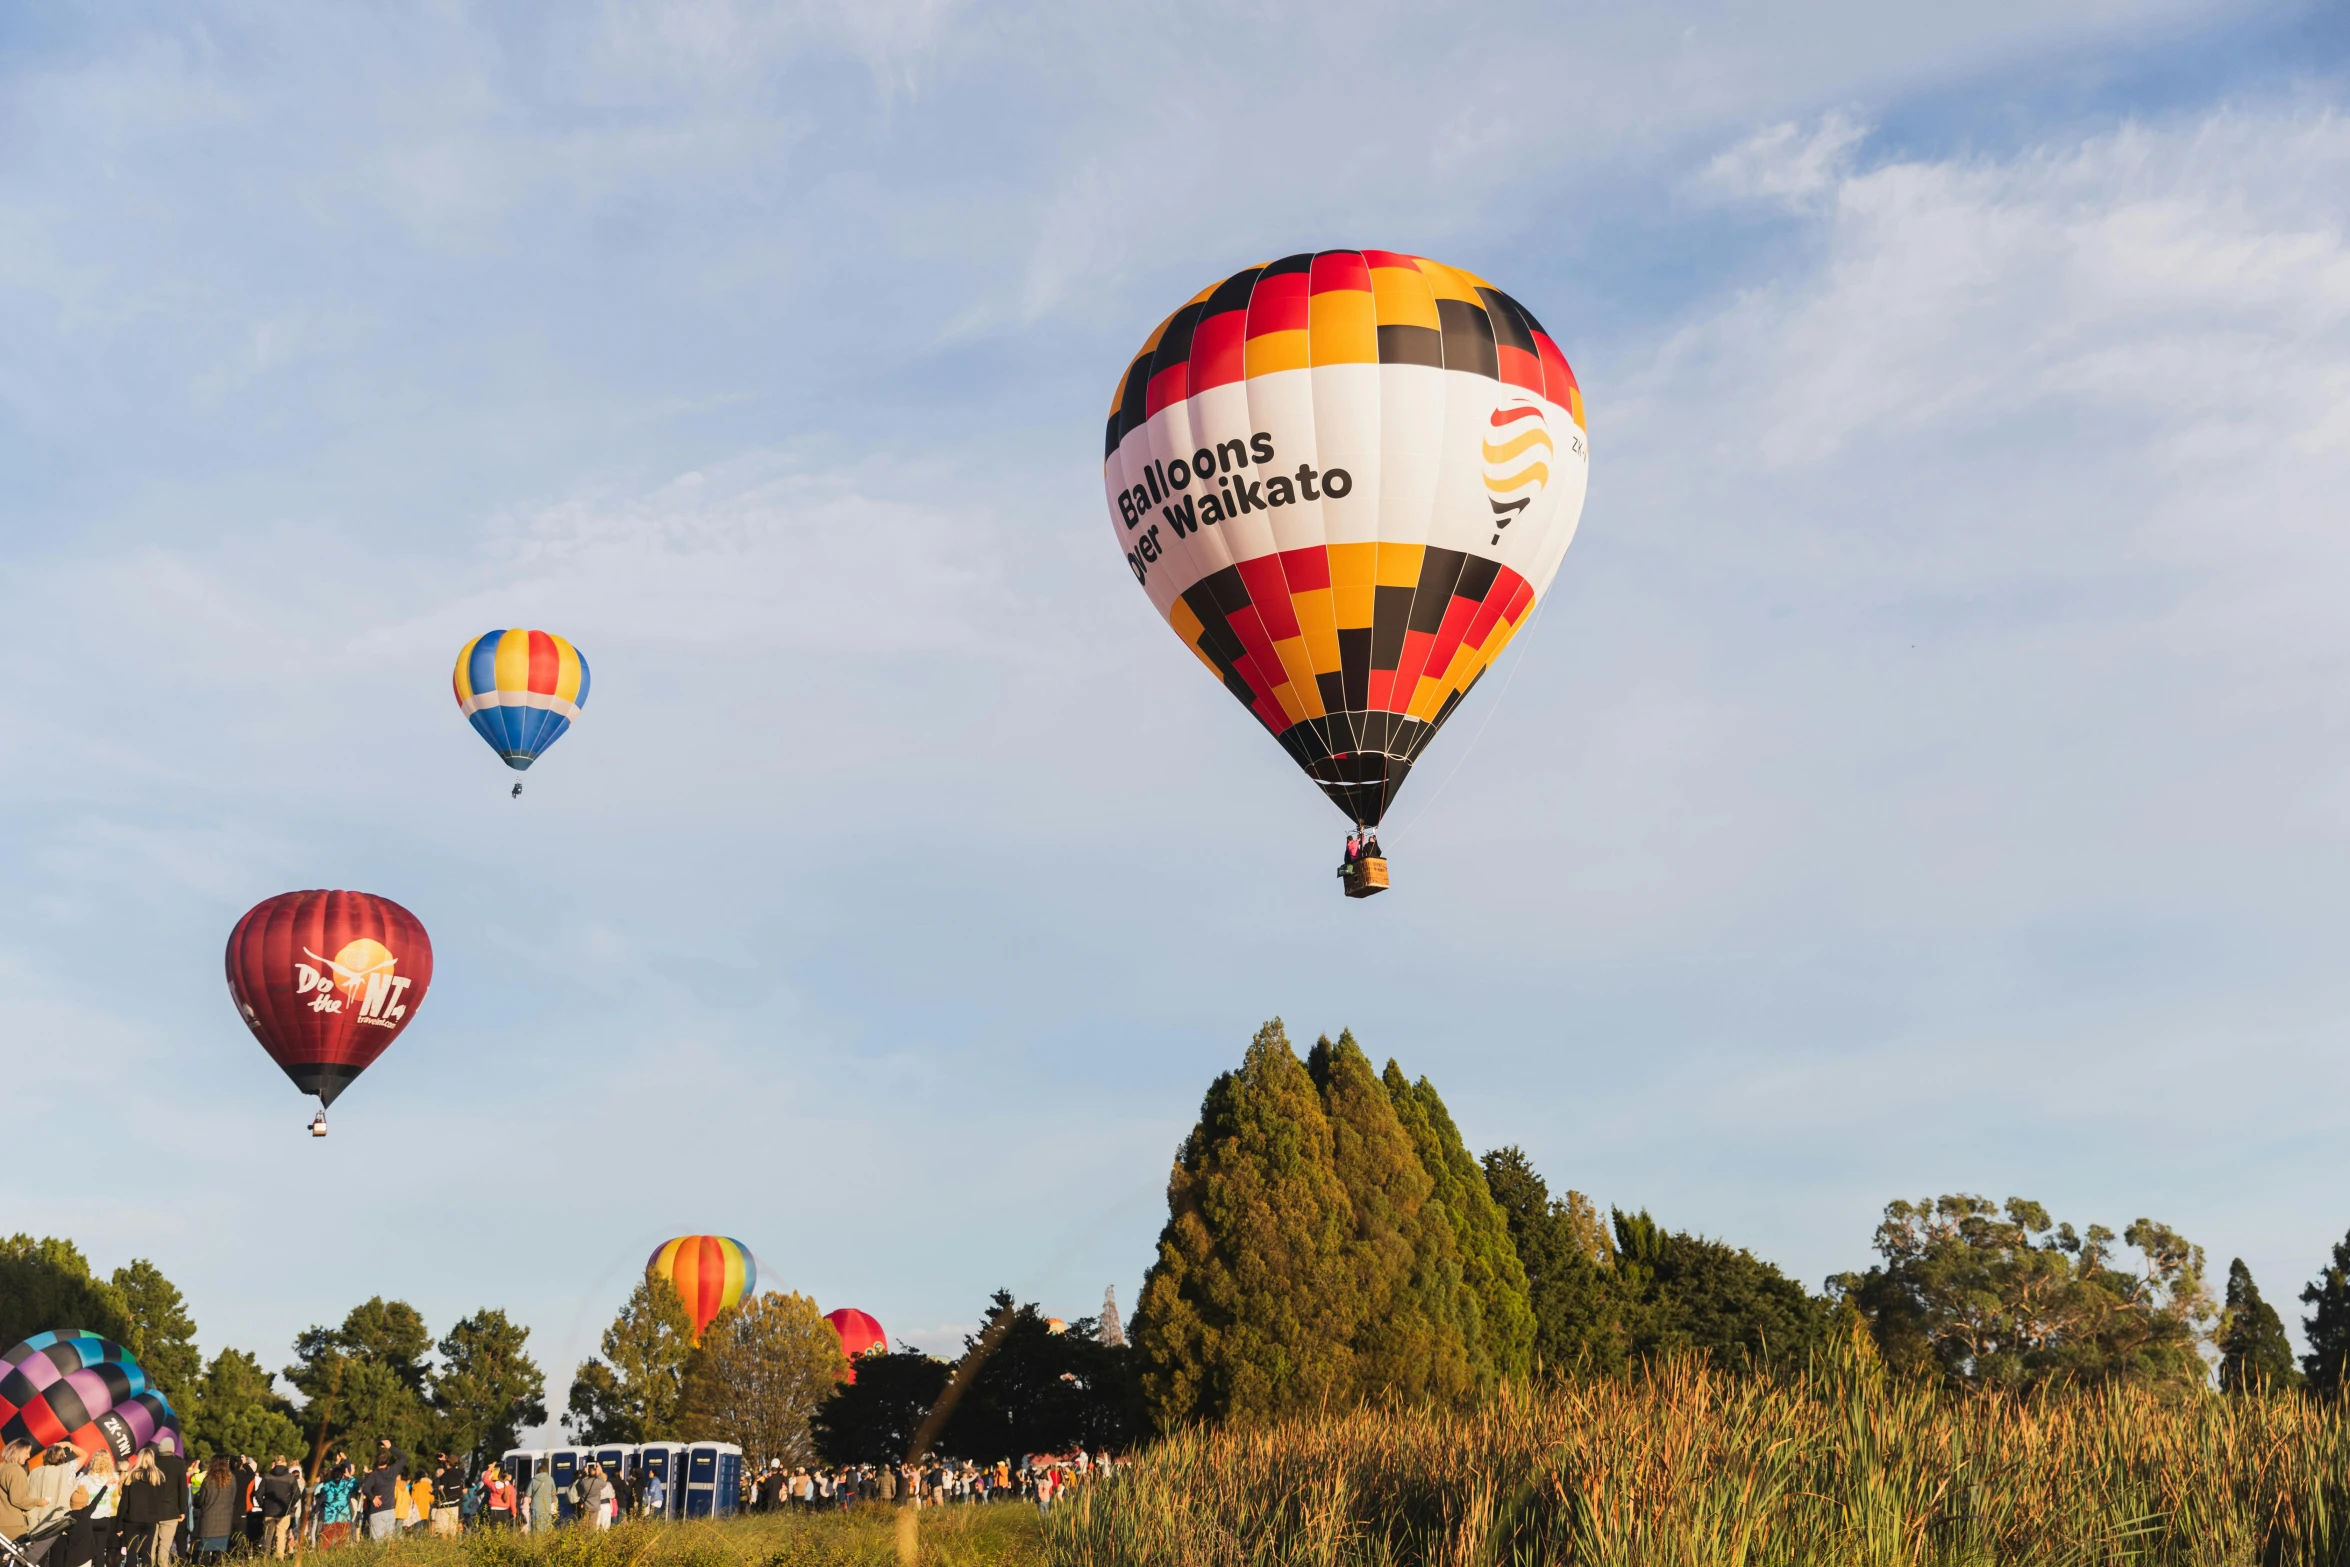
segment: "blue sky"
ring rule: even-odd
[[[0,20],[0,709],[0,1029],[20,1070],[0,1196],[11,1226],[75,1236],[102,1266],[150,1255],[189,1292],[205,1340],[285,1360],[293,1334],[377,1292],[412,1299],[436,1327],[485,1303],[522,1317],[559,1391],[655,1241],[689,1229],[740,1235],[779,1282],[947,1348],[1000,1283],[1071,1317],[1135,1295],[1161,1216],[1165,1169],[1209,1079],[1276,1013],[1301,1042],[1341,1026],[1441,1087],[1475,1147],[1522,1143],[1554,1182],[1755,1248],[1807,1282],[1863,1263],[1883,1203],[1957,1189],[2034,1196],[2075,1222],[2164,1219],[2289,1302],[2343,1230],[2350,761],[2341,497],[2350,474],[2350,30],[2316,5],[1565,6],[1499,30],[1400,7],[64,7]],[[1391,818],[1398,891],[1354,905],[1329,880],[1341,821],[1157,621],[1103,535],[1099,429],[1115,377],[1155,320],[1207,281],[1264,256],[1341,243],[1428,253],[1496,278],[1558,335],[1586,387],[1595,461],[1583,528],[1539,620],[1447,732]],[[304,1104],[234,1019],[219,950],[245,907],[295,886],[356,886],[401,900],[433,930],[439,970],[419,1020],[309,1141]],[[595,664],[592,706],[517,801],[448,698],[448,665],[467,636],[516,623],[563,630]]]

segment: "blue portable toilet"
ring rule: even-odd
[[[682,1515],[689,1518],[712,1518],[729,1516],[737,1511],[742,1460],[739,1446],[721,1443],[694,1443],[685,1449],[686,1482]]]
[[[647,1487],[651,1478],[658,1477],[663,1487],[663,1506],[658,1516],[673,1518],[681,1516],[683,1485],[685,1444],[676,1442],[651,1442],[637,1448],[637,1470],[641,1490]]]
[[[517,1449],[507,1451],[501,1456],[500,1465],[518,1492],[526,1493],[533,1478],[546,1460],[545,1450]]]
[[[561,1521],[570,1521],[577,1517],[577,1505],[571,1498],[570,1492],[589,1458],[589,1449],[565,1447],[547,1450],[546,1460],[558,1498],[558,1516]]]
[[[608,1445],[595,1448],[592,1455],[595,1461],[602,1466],[608,1481],[617,1482],[621,1477],[634,1473],[637,1448],[630,1445]]]

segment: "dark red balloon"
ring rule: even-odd
[[[432,948],[421,921],[395,902],[361,892],[312,890],[284,893],[258,904],[241,919],[227,942],[226,969],[231,995],[256,1039],[302,1091],[330,1104],[413,1020],[432,978]]]

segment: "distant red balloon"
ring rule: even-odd
[[[287,892],[258,904],[239,921],[226,946],[226,972],[232,997],[257,1040],[302,1091],[329,1103],[394,1041],[417,1013],[432,977],[432,951],[425,928],[408,910],[386,899],[350,890]]]
[[[863,1311],[852,1308],[841,1308],[827,1314],[825,1320],[833,1325],[840,1337],[844,1353],[851,1362],[848,1380],[855,1380],[854,1362],[869,1350],[889,1351],[885,1332],[877,1320]]]

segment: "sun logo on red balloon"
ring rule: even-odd
[[[312,961],[296,964],[296,994],[311,996],[311,1011],[341,1013],[349,1003],[358,1005],[357,1021],[392,1028],[407,1012],[400,998],[413,981],[394,973],[397,959],[381,942],[363,936],[346,944],[330,959],[304,948],[302,955]]]

